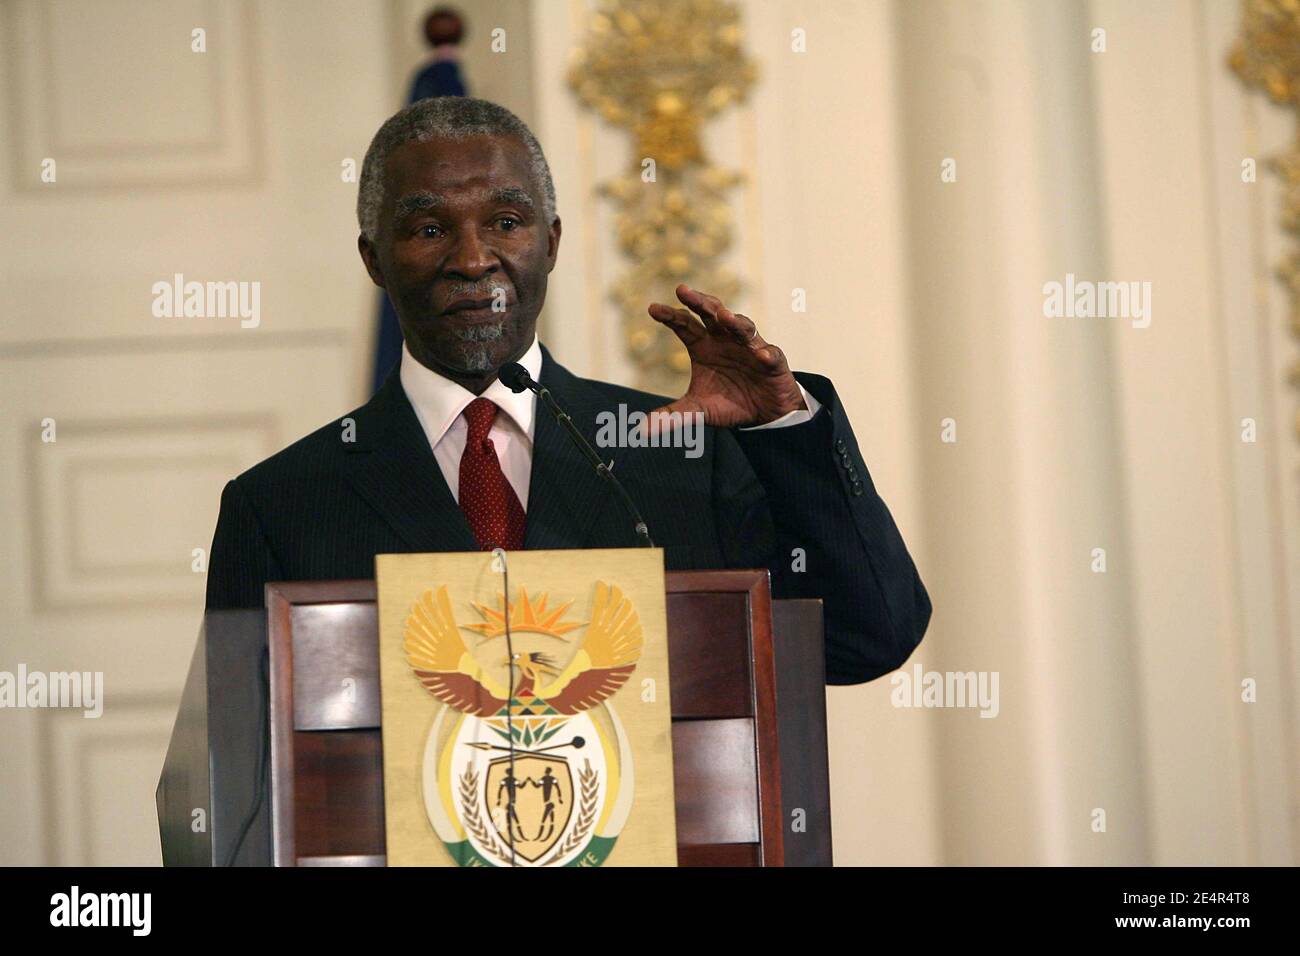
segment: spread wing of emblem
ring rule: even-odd
[[[593,707],[616,692],[626,681],[635,668],[643,647],[642,630],[638,615],[629,599],[616,587],[598,581],[591,620],[582,645],[568,665],[551,683],[538,688],[537,695],[560,714],[573,714]]]
[[[443,586],[436,592],[426,591],[412,609],[406,623],[404,642],[407,659],[421,683],[433,696],[456,710],[477,716],[497,714],[507,703],[508,688],[490,677],[469,651],[459,632],[452,610],[447,588]]]

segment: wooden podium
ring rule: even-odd
[[[165,865],[384,865],[385,843],[376,596],[374,581],[268,584],[266,611],[211,612],[205,619],[156,793]],[[772,601],[766,571],[667,572],[666,581],[678,859],[680,866],[831,865],[831,853],[821,601]]]

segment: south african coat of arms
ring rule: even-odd
[[[403,648],[414,678],[441,704],[425,742],[421,786],[428,819],[452,858],[461,866],[595,866],[607,859],[627,818],[634,796],[634,770],[627,736],[610,698],[630,680],[643,651],[643,630],[636,608],[617,586],[597,580],[587,621],[569,619],[572,601],[550,608],[545,594],[531,596],[521,587],[507,607],[471,603],[482,620],[459,624],[447,586],[426,590],[411,608],[405,622]],[[509,653],[504,639],[508,620],[510,630]]]

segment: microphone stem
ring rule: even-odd
[[[637,536],[639,547],[654,547],[646,524],[627,491],[597,454],[566,412],[559,407],[546,387],[537,384],[534,390],[555,416],[556,420],[571,436],[575,444],[593,466],[598,474],[610,484],[617,494],[634,523],[634,530]]]

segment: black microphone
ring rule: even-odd
[[[520,363],[509,363],[501,368],[498,373],[499,380],[515,393],[520,393],[532,386],[534,391],[541,387],[532,380],[526,369]]]
[[[573,423],[569,415],[560,408],[547,388],[534,381],[525,368],[518,363],[509,363],[498,371],[498,379],[514,392],[519,393],[526,389],[532,391],[544,402],[554,415],[557,421],[568,433],[579,450],[591,463],[598,474],[613,487],[632,520],[639,545],[647,547],[654,547],[646,524],[627,491]]]

